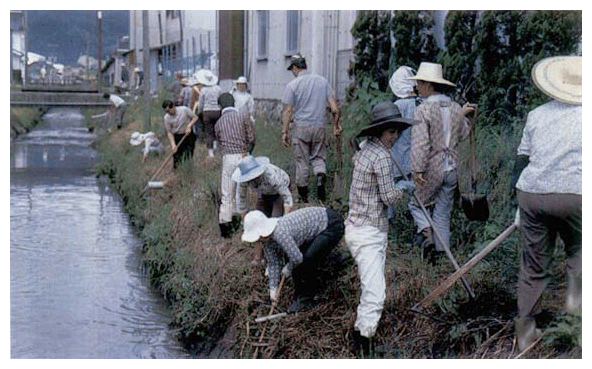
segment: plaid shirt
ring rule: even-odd
[[[387,207],[392,206],[403,197],[402,191],[395,187],[393,172],[393,162],[389,150],[376,138],[370,137],[364,143],[363,148],[354,155],[353,160],[354,165],[349,197],[349,212],[345,225],[364,226],[373,226],[384,232],[388,232],[387,213]]]
[[[293,198],[290,189],[290,177],[284,170],[270,163],[266,165],[266,169],[262,175],[262,182],[258,185],[253,181],[239,184],[240,187],[237,191],[237,210],[242,213],[247,210],[247,191],[243,188],[249,186],[255,190],[258,195],[275,195],[279,194],[284,200],[284,206],[293,206]]]
[[[215,124],[215,132],[216,138],[219,142],[222,155],[231,154],[246,154],[251,150],[255,142],[255,136],[252,124],[247,115],[240,115],[236,108],[229,107],[222,110],[221,116]]]
[[[288,267],[291,271],[303,261],[303,255],[299,247],[305,243],[311,241],[318,235],[326,229],[328,225],[327,209],[323,207],[307,207],[291,212],[279,218],[278,222],[272,234],[272,240],[264,244],[264,250],[268,268],[270,288],[277,288],[280,279],[282,254],[286,254],[289,258]]]

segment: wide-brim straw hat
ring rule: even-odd
[[[408,78],[414,80],[420,80],[450,86],[455,87],[455,84],[443,78],[442,68],[441,64],[426,62],[421,62],[418,70],[415,76]]]
[[[262,237],[266,237],[272,234],[278,222],[279,218],[269,218],[262,212],[258,210],[254,210],[249,212],[245,215],[243,229],[244,229],[241,238],[243,242],[255,242]]]
[[[376,104],[371,111],[372,120],[368,126],[362,129],[358,135],[358,137],[363,136],[374,135],[379,131],[393,127],[399,130],[403,130],[414,124],[414,120],[403,118],[398,108],[394,103],[387,101]]]
[[[269,158],[264,156],[256,157],[251,156],[253,155],[248,155],[241,160],[232,175],[232,180],[239,183],[242,183],[250,181],[255,178],[259,177],[265,171],[266,167],[270,162]]]
[[[218,82],[218,78],[211,70],[205,69],[199,69],[194,75],[195,80],[199,83],[204,85],[205,86],[213,86],[217,84]]]
[[[582,105],[582,56],[557,56],[543,59],[537,63],[532,69],[532,78],[535,84],[542,92],[551,97],[562,102],[574,105]]]

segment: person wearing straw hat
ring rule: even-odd
[[[326,179],[326,158],[327,144],[325,134],[325,127],[327,119],[327,106],[329,108],[333,122],[333,133],[336,137],[341,135],[342,130],[339,106],[329,83],[324,77],[308,72],[305,58],[298,54],[291,57],[288,69],[296,78],[287,84],[282,97],[283,108],[282,117],[282,142],[285,147],[292,147],[295,161],[295,181],[301,202],[308,202],[308,194],[309,172],[310,166],[317,180],[317,196],[320,201],[326,201],[325,183]]]
[[[239,187],[236,193],[236,203],[237,209],[240,214],[245,214],[248,209],[247,198],[247,191],[249,187],[257,193],[256,209],[262,211],[267,217],[279,217],[291,211],[293,206],[293,200],[290,188],[290,178],[286,172],[280,168],[270,163],[269,158],[263,156],[259,157],[255,157],[248,155],[240,161],[232,176],[233,181],[239,183]],[[256,244],[253,264],[262,264],[262,253],[260,245]]]
[[[404,189],[395,186],[393,171],[394,164],[390,152],[401,131],[408,128],[413,122],[402,117],[396,105],[388,101],[376,104],[371,111],[372,120],[356,137],[367,137],[353,157],[353,171],[349,197],[349,212],[345,222],[345,242],[357,265],[362,287],[353,334],[355,351],[362,350],[366,355],[371,346],[370,340],[375,334],[382,311],[386,295],[385,268],[388,228],[387,214],[386,209],[402,199]]]
[[[250,118],[251,121],[254,122],[254,100],[251,94],[247,90],[248,86],[248,82],[245,76],[240,76],[236,81],[236,87],[233,91],[232,94],[235,101],[235,108],[242,114]]]
[[[541,296],[552,277],[552,266],[557,234],[562,238],[566,255],[567,283],[565,309],[568,314],[581,313],[582,293],[582,79],[582,56],[556,56],[540,60],[532,69],[532,79],[539,90],[552,99],[528,113],[515,164],[515,171],[519,174],[513,178],[518,202],[517,218],[520,224],[522,251],[517,287],[517,299],[518,315],[515,322],[515,331],[519,349],[523,351],[538,339],[541,333],[536,327],[535,315],[540,312]]]
[[[192,87],[193,83],[187,78],[183,78],[181,81],[182,86],[183,86],[180,92],[179,99],[181,103],[180,105],[188,107],[191,107],[191,103]]]
[[[245,116],[240,114],[234,106],[234,100],[233,95],[227,92],[220,95],[219,104],[222,110],[221,115],[215,125],[215,132],[216,138],[220,144],[220,150],[222,157],[221,190],[221,201],[219,215],[219,224],[221,236],[225,238],[230,238],[240,223],[236,214],[236,194],[237,184],[232,179],[232,175],[236,169],[240,160],[251,152],[255,143],[255,135],[254,128],[251,121]]]
[[[434,256],[443,251],[450,241],[450,219],[455,192],[458,186],[457,178],[458,142],[468,137],[471,127],[471,123],[467,116],[475,111],[468,103],[462,107],[444,93],[456,84],[446,80],[442,77],[442,66],[436,63],[422,62],[415,76],[409,78],[417,82],[417,90],[424,99],[423,103],[417,107],[414,118],[418,123],[413,126],[411,136],[411,148],[410,163],[418,199],[424,204],[433,202],[432,218],[434,226],[446,245],[441,245],[438,239],[434,240],[432,229],[429,222],[418,203],[413,198],[408,205],[416,224],[418,233],[422,233],[425,239],[424,246],[424,251],[431,261],[435,261]]]
[[[197,120],[197,116],[186,106],[177,106],[170,100],[164,100],[162,106],[163,110],[165,111],[164,122],[165,129],[172,148],[173,156],[173,168],[176,169],[181,161],[188,157],[192,157],[195,143],[195,136],[193,133],[192,128]]]
[[[149,154],[153,153],[159,155],[163,153],[163,147],[160,141],[153,132],[148,132],[144,134],[137,132],[133,132],[130,139],[130,144],[133,146],[137,146],[144,143],[142,163],[143,161],[144,163]]]
[[[418,96],[416,88],[416,82],[408,78],[415,76],[415,72],[411,67],[405,66],[400,66],[393,74],[389,82],[389,86],[396,99],[394,103],[399,110],[403,118],[413,120],[416,108],[423,100]],[[411,142],[411,126],[401,132],[400,136],[393,146],[391,152],[394,158],[398,160],[404,172],[401,172],[396,165],[393,167],[395,184],[405,180],[405,176],[411,178],[410,160]],[[396,237],[395,208],[391,206],[388,209],[388,218],[394,236]]]
[[[278,297],[277,290],[280,280],[280,275],[293,278],[294,283],[296,301],[287,308],[289,313],[298,312],[314,303],[314,296],[318,287],[316,272],[339,242],[344,234],[344,224],[342,216],[335,210],[323,207],[308,207],[297,210],[278,218],[266,216],[262,211],[254,210],[246,214],[244,222],[244,231],[242,237],[243,242],[262,242],[267,262],[269,283],[270,298],[275,301]],[[284,255],[288,256],[288,261],[282,268],[281,264]]]
[[[195,74],[197,82],[203,85],[199,98],[198,113],[203,123],[204,134],[208,151],[208,157],[214,157],[214,151],[216,148],[214,126],[217,120],[220,116],[220,107],[218,104],[218,99],[222,93],[220,87],[217,85],[218,81],[218,77],[209,70],[205,69],[201,69]]]

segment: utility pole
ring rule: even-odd
[[[98,27],[98,68],[97,87],[99,91],[100,91],[102,84],[102,68],[101,63],[103,51],[102,53],[102,11],[99,10],[97,13]]]
[[[29,33],[28,14],[28,10],[25,10],[24,17],[25,42],[24,59],[24,64],[23,68],[24,72],[22,84],[23,87],[27,86],[28,70],[28,61],[29,39]]]
[[[150,126],[150,102],[151,98],[150,91],[151,82],[150,69],[150,57],[149,28],[149,17],[148,10],[142,10],[143,44],[143,68],[142,68],[144,75],[143,85],[144,107],[144,132],[148,131]]]

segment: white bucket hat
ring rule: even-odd
[[[582,104],[582,56],[557,56],[543,59],[536,64],[532,70],[532,78],[536,86],[545,94],[555,99],[569,104],[578,105]]]
[[[393,74],[389,81],[389,85],[393,94],[399,98],[405,98],[414,95],[414,87],[416,86],[416,82],[410,78],[414,76],[415,72],[411,67],[405,66],[400,66]]]
[[[236,84],[247,84],[248,82],[247,83],[247,78],[243,76],[241,76],[236,80]]]
[[[256,157],[249,155],[239,161],[238,166],[235,170],[232,175],[232,180],[239,183],[247,182],[261,175],[265,171],[266,167],[270,162],[269,158],[263,156],[254,158]]]
[[[144,141],[145,137],[144,135],[139,133],[140,132],[133,132],[130,139],[130,144],[134,146],[140,145],[143,141]]]
[[[241,238],[243,242],[256,242],[261,237],[266,237],[272,234],[278,222],[279,218],[269,218],[262,212],[258,210],[254,210],[249,212],[245,215],[244,222],[244,229],[243,234]]]
[[[414,80],[419,80],[441,84],[450,86],[454,87],[457,86],[453,83],[444,79],[443,78],[442,69],[442,65],[435,63],[425,62],[421,62],[417,74],[413,77],[408,78]]]
[[[194,75],[195,80],[199,83],[204,85],[205,86],[213,86],[217,84],[218,82],[218,76],[214,75],[212,71],[207,69],[199,69]]]

